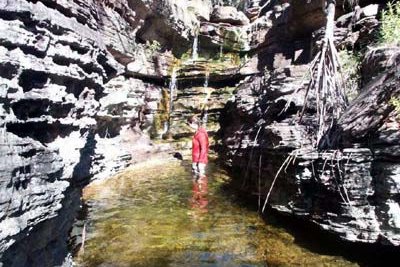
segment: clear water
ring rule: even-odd
[[[230,178],[224,171],[213,164],[209,165],[208,176],[197,181],[192,179],[189,165],[176,161],[153,162],[149,164],[142,164],[104,182],[90,185],[84,192],[84,198],[89,207],[86,240],[84,248],[75,259],[80,266],[357,266],[340,257],[315,254],[295,244],[294,237],[283,229],[266,224],[255,211],[236,201],[233,193],[226,189],[225,185]]]

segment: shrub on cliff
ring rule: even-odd
[[[400,98],[394,97],[393,96],[390,100],[390,103],[393,107],[394,105],[394,108],[398,115],[399,118],[400,116]]]
[[[400,45],[400,1],[395,3],[388,3],[387,9],[382,12],[381,25],[379,36],[379,43],[383,45]]]
[[[346,95],[350,101],[352,100],[359,94],[361,78],[360,70],[361,66],[361,60],[360,55],[352,51],[342,50],[338,52],[341,66]]]

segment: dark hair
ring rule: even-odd
[[[199,124],[199,121],[196,115],[194,115],[192,116],[187,119],[187,123],[191,124],[195,123],[193,124]]]

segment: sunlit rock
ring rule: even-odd
[[[234,25],[245,25],[249,24],[249,20],[245,15],[243,12],[239,11],[234,7],[230,6],[218,6],[216,7],[215,7],[211,15],[210,21],[214,23],[226,23]]]

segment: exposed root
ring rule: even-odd
[[[344,181],[344,177],[342,176],[342,172],[343,172],[340,166],[340,163],[338,158],[336,159],[337,161],[337,168],[339,175],[340,180],[342,183],[341,188],[342,186],[347,201],[345,201],[346,204],[351,206],[351,202],[346,188],[345,185]],[[340,191],[340,187],[338,187],[339,193]]]
[[[340,116],[348,105],[348,101],[344,91],[342,72],[339,61],[339,56],[336,48],[334,44],[334,27],[335,5],[335,1],[328,0],[326,9],[327,17],[327,22],[324,37],[322,41],[322,47],[313,60],[310,65],[310,81],[306,89],[304,99],[304,104],[300,113],[299,122],[301,122],[310,101],[310,93],[314,96],[316,100],[317,116],[316,148],[333,147],[338,140],[332,139],[329,134],[331,130],[338,120]],[[291,101],[288,101],[281,113],[285,112],[289,108]],[[299,86],[294,93],[295,96],[303,86]]]
[[[337,188],[337,190],[344,204],[348,206],[352,206],[348,191],[345,185],[345,181],[344,174],[345,171],[343,166],[341,166],[339,156],[340,150],[335,150],[332,155],[328,155],[326,159],[324,160],[321,173],[325,172],[327,166],[330,165],[330,174],[333,178]],[[294,165],[297,159],[297,156],[302,152],[301,148],[293,151],[287,156],[285,160],[280,167],[275,176],[272,182],[265,200],[261,211],[263,214],[267,205],[271,194],[277,180],[277,179],[283,170],[286,174],[287,169],[291,163]],[[259,161],[258,185],[259,197],[261,194],[260,180],[261,176],[261,155]],[[311,160],[311,165],[312,173],[313,177],[317,179],[318,175],[315,169],[314,160]],[[346,166],[351,159],[351,153],[345,164]],[[259,208],[260,206],[260,198],[259,200]],[[330,161],[330,164],[327,162]]]
[[[247,180],[250,167],[251,162],[252,162],[254,150],[254,148],[257,142],[260,131],[262,127],[263,126],[260,126],[257,132],[253,142],[252,148],[251,148],[249,160],[246,168],[245,177],[243,181],[242,187],[244,187],[245,184]]]
[[[282,170],[285,169],[285,172],[290,163],[294,157],[295,156],[291,153],[285,160],[276,174],[269,190],[266,198],[262,209],[262,213],[264,213],[264,211],[268,202],[269,198],[274,186],[277,179]]]

